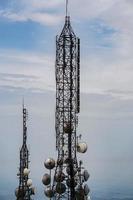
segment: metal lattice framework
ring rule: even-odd
[[[19,178],[19,186],[15,191],[16,199],[19,200],[32,200],[31,195],[35,194],[34,193],[34,188],[30,186],[32,185],[32,179],[29,179],[29,171],[30,173],[29,166],[29,151],[27,147],[27,124],[26,126],[27,117],[28,113],[26,107],[25,109],[23,105],[23,142],[22,146],[20,150],[20,162],[19,173],[17,175]]]
[[[80,39],[76,37],[71,25],[69,16],[66,16],[65,20],[65,24],[61,33],[59,37],[56,37],[56,63],[55,67],[56,77],[56,108],[55,119],[56,141],[56,148],[58,152],[58,155],[56,163],[52,158],[47,159],[44,164],[46,168],[50,170],[50,174],[45,174],[42,180],[43,184],[48,186],[45,190],[45,195],[50,198],[57,200],[57,199],[61,199],[76,200],[76,199],[83,200],[87,199],[89,191],[88,185],[83,182],[88,181],[89,175],[86,169],[83,172],[82,161],[77,161],[77,152],[85,153],[87,149],[86,143],[79,143],[80,137],[77,136],[76,131],[78,123],[78,114],[80,110]],[[53,176],[52,177],[51,169],[55,168]]]
[[[70,192],[72,197],[74,194],[74,168],[77,168],[77,162],[76,151],[77,153],[76,144],[76,132],[77,118],[77,114],[79,110],[79,95],[76,94],[79,92],[79,39],[75,35],[72,29],[70,22],[70,18],[66,16],[65,25],[61,34],[59,38],[57,38],[56,45],[56,50],[57,48],[56,55],[56,144],[58,152],[58,160],[64,160],[69,163],[71,182]],[[70,129],[69,133],[65,133],[65,127]],[[57,170],[60,170],[60,166],[57,166]]]

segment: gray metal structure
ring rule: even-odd
[[[29,151],[27,145],[27,124],[26,126],[27,117],[28,113],[26,108],[25,108],[23,104],[23,141],[22,146],[20,150],[20,160],[19,173],[17,175],[19,179],[19,184],[18,189],[17,187],[15,191],[16,199],[17,200],[32,200],[31,196],[34,195],[34,189],[32,186],[32,181],[33,180],[29,179]]]
[[[83,168],[81,159],[78,163],[77,153],[85,153],[87,150],[87,144],[79,141],[82,137],[77,136],[78,116],[80,109],[80,40],[75,34],[72,28],[70,20],[70,16],[67,15],[67,0],[66,3],[66,12],[65,23],[62,31],[60,35],[56,37],[56,61],[55,65],[56,87],[56,106],[55,119],[56,141],[56,149],[58,153],[57,160],[50,158],[46,160],[44,164],[46,168],[50,170],[48,174],[44,174],[42,181],[46,187],[44,192],[47,197],[55,200],[59,199],[76,200],[84,200],[88,199],[89,190],[88,185],[84,182],[88,181],[89,173]]]
[[[57,48],[56,55],[56,147],[58,151],[58,160],[56,161],[64,160],[68,166],[70,171],[68,178],[70,182],[71,187],[68,188],[71,196],[74,197],[75,190],[74,181],[74,170],[77,169],[77,160],[76,151],[77,153],[76,144],[76,135],[77,119],[78,121],[77,114],[78,116],[80,106],[79,105],[80,100],[79,99],[79,77],[80,79],[79,70],[79,50],[80,40],[76,36],[73,31],[70,22],[70,17],[66,16],[65,23],[64,27],[61,34],[56,41],[56,50]],[[56,171],[60,171],[63,166],[58,165]]]

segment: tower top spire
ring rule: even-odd
[[[66,0],[66,16],[68,16],[68,0]]]
[[[23,95],[22,102],[22,106],[24,110],[25,105],[24,101],[24,97]]]

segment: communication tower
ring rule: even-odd
[[[43,184],[46,186],[44,192],[47,197],[55,200],[59,199],[76,200],[84,200],[88,199],[89,191],[88,185],[84,182],[88,181],[89,175],[88,171],[84,169],[81,159],[78,163],[77,153],[85,153],[87,150],[87,144],[84,142],[80,142],[81,136],[77,136],[78,116],[80,109],[80,40],[75,34],[72,28],[70,20],[67,9],[68,2],[66,2],[66,12],[65,23],[62,31],[60,35],[56,37],[56,61],[55,65],[56,87],[56,108],[55,119],[56,141],[56,149],[58,153],[56,162],[53,158],[49,158],[44,162],[45,168],[49,169],[49,173],[45,173],[42,179]]]
[[[27,110],[24,106],[24,103],[23,106],[23,110],[22,108],[23,114],[23,142],[22,146],[20,150],[20,162],[19,171],[17,175],[19,179],[19,186],[15,189],[16,200],[32,200],[32,195],[36,194],[35,193],[35,189],[36,188],[32,187],[32,181],[29,177],[30,170],[29,169],[29,151],[27,147],[27,125],[26,125],[28,114]]]

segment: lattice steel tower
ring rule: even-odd
[[[17,200],[32,200],[31,196],[35,194],[35,190],[33,186],[32,188],[32,181],[29,177],[30,170],[29,169],[29,151],[27,147],[27,124],[26,126],[27,117],[28,113],[26,108],[25,108],[23,104],[23,142],[22,146],[20,150],[20,160],[19,173],[17,175],[19,178],[19,184],[18,189],[17,187],[15,191],[16,199]]]
[[[50,198],[55,199],[65,199],[72,200],[79,199],[83,200],[88,198],[89,190],[88,185],[84,183],[89,177],[89,173],[84,169],[82,165],[82,161],[78,162],[77,157],[77,152],[81,153],[85,153],[87,149],[87,144],[83,142],[79,142],[81,136],[77,136],[76,131],[78,123],[78,114],[80,111],[80,39],[76,37],[70,22],[70,18],[67,14],[67,4],[66,6],[66,11],[65,24],[61,33],[59,37],[56,37],[56,62],[55,66],[56,82],[56,110],[55,119],[56,141],[56,147],[58,154],[57,161],[51,158],[47,159],[44,164],[46,168],[50,170],[49,175],[48,173],[44,174],[42,181],[44,185],[46,185],[45,191],[45,195]],[[52,173],[51,169],[54,169],[54,173]]]

